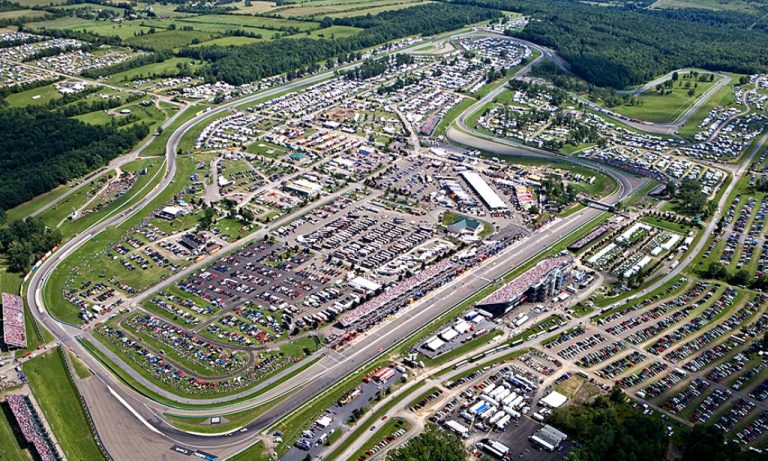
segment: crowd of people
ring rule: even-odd
[[[410,292],[423,283],[442,273],[447,271],[453,264],[450,260],[445,259],[394,285],[387,291],[343,315],[340,319],[340,323],[344,326],[348,326],[353,324],[362,318],[386,305],[391,302]]]
[[[21,297],[2,292],[2,301],[3,339],[5,344],[23,348],[27,346],[24,320],[23,303]]]
[[[512,301],[540,281],[555,268],[570,265],[573,259],[569,256],[558,257],[547,259],[538,264],[534,267],[501,288],[478,304],[485,305],[503,303]]]
[[[41,461],[56,461],[62,459],[42,424],[37,414],[27,396],[19,394],[13,394],[7,396],[6,400],[21,430],[25,440],[33,445]]]

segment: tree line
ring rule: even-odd
[[[14,221],[5,226],[0,228],[0,253],[6,255],[9,272],[27,272],[32,264],[61,241],[62,236],[58,229],[49,229],[40,219],[32,218]]]
[[[211,62],[211,67],[203,71],[210,80],[218,80],[237,85],[284,73],[291,75],[317,69],[319,62],[412,35],[431,35],[460,28],[465,25],[495,18],[502,14],[498,11],[469,5],[458,7],[454,5],[436,3],[417,6],[401,10],[384,12],[374,16],[363,16],[333,20],[333,24],[350,26],[365,29],[354,36],[335,39],[321,39],[297,38],[273,40],[234,47],[213,46],[197,48],[188,47],[181,50],[179,55]]]
[[[721,70],[742,73],[762,72],[768,70],[768,55],[765,51],[768,35],[764,29],[756,28],[749,30],[741,26],[746,20],[740,15],[721,12],[636,10],[589,5],[575,0],[550,0],[543,2],[536,0],[453,0],[454,4],[468,4],[519,12],[532,16],[533,20],[520,32],[508,31],[507,33],[557,50],[560,55],[569,62],[573,71],[588,82],[601,86],[621,88],[649,81],[655,76],[681,67],[699,67],[709,70]]]
[[[599,396],[588,403],[570,405],[556,410],[548,422],[563,431],[580,444],[568,455],[571,461],[611,461],[615,460],[640,461],[671,459],[667,457],[667,453],[676,452],[674,459],[682,461],[715,460],[722,461],[763,461],[768,459],[768,455],[742,451],[741,446],[735,443],[725,444],[725,435],[713,426],[697,425],[691,428],[680,427],[682,443],[674,450],[669,450],[670,440],[664,423],[657,417],[643,415],[631,407],[626,396],[617,385],[609,396]]]
[[[0,112],[0,139],[14,139],[10,142],[0,143],[0,209],[10,209],[71,179],[85,175],[131,148],[134,144],[148,135],[149,129],[142,123],[119,129],[108,126],[92,126],[68,117],[57,111],[50,112],[45,106],[40,108],[12,109]]]

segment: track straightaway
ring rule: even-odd
[[[93,371],[96,380],[91,379],[84,394],[102,440],[111,440],[130,437],[147,441],[132,451],[124,444],[108,443],[116,458],[157,459],[157,448],[175,443],[227,456],[254,442],[257,432],[271,426],[356,370],[375,359],[457,304],[456,300],[466,299],[506,273],[546,251],[559,241],[598,217],[604,211],[588,208],[549,225],[526,240],[524,245],[515,245],[494,259],[493,264],[486,264],[427,295],[415,307],[398,316],[398,329],[393,329],[386,324],[377,326],[365,336],[365,340],[356,342],[341,354],[335,353],[324,356],[292,377],[264,392],[245,391],[233,397],[194,400],[178,398],[180,404],[227,404],[219,410],[179,408],[157,402],[126,385],[84,349],[76,339],[85,334],[80,328],[57,320],[46,308],[43,295],[46,283],[64,258],[107,229],[121,224],[142,211],[173,182],[176,171],[176,153],[181,139],[196,125],[206,119],[233,109],[238,106],[324,80],[333,76],[332,70],[227,103],[191,118],[172,133],[166,146],[164,175],[158,184],[136,203],[121,211],[117,211],[64,244],[31,275],[27,287],[26,298],[33,316],[53,333],[59,343],[75,352]],[[563,162],[572,162],[603,172],[617,181],[618,187],[605,201],[613,204],[633,193],[645,181],[622,171],[522,146],[451,126],[449,137],[459,143],[504,155],[544,157]],[[168,424],[160,415],[167,412],[192,416],[206,416],[219,412],[224,414],[247,409],[278,399],[283,399],[279,405],[269,409],[248,425],[249,432],[236,431],[227,435],[205,435],[188,433]],[[539,47],[543,57],[563,63],[551,50]],[[468,114],[473,113],[468,110],[456,121],[460,128]],[[234,399],[253,395],[246,401],[231,404]],[[151,391],[165,391],[149,382]],[[172,459],[176,454],[167,451],[163,453]],[[481,101],[498,94],[493,92]],[[530,70],[531,63],[523,69]]]

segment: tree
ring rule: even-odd
[[[682,203],[682,208],[693,213],[704,213],[708,211],[707,207],[708,199],[706,195],[701,190],[701,185],[695,181],[689,180],[684,180],[676,192],[676,196]]]
[[[715,279],[726,280],[728,276],[727,270],[723,264],[718,262],[712,262],[706,270],[702,271],[701,275],[706,278]]]
[[[11,272],[26,272],[34,260],[38,259],[61,241],[61,233],[56,229],[49,228],[40,220],[36,218],[28,218],[23,220],[17,220],[0,229],[0,253],[6,254],[8,259],[8,267]]]
[[[549,423],[567,433],[572,438],[581,443],[580,447],[571,452],[570,459],[575,461],[644,460],[662,460],[668,441],[662,423],[656,419],[633,412],[620,392],[612,392],[611,397],[600,396],[590,403],[565,407],[555,411]],[[619,418],[619,414],[629,416]]]
[[[430,423],[423,432],[414,438],[407,444],[387,454],[387,461],[464,461],[468,458],[462,442],[457,436],[450,432],[442,430]]]
[[[7,252],[7,258],[8,270],[11,272],[26,272],[32,262],[33,254],[29,245],[21,242],[13,242],[13,243]]]
[[[730,279],[730,282],[735,285],[741,286],[745,286],[750,281],[751,275],[748,270],[742,269],[736,272]]]
[[[202,216],[198,219],[198,228],[202,230],[206,230],[210,229],[214,222],[217,215],[215,210],[212,206],[204,209]]]

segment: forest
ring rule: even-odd
[[[387,461],[462,461],[467,458],[465,449],[460,439],[452,433],[441,429],[431,424],[426,427],[426,430],[401,447],[394,450],[387,454]]]
[[[273,40],[235,47],[225,47],[219,46],[181,49],[180,55],[197,59],[202,59],[212,63],[208,77],[212,80],[221,80],[234,85],[239,85],[286,72],[291,77],[306,71],[318,69],[318,62],[383,44],[389,41],[413,35],[431,35],[460,28],[465,25],[499,17],[501,13],[495,10],[468,5],[460,7],[439,3],[433,3],[394,11],[387,11],[374,16],[361,16],[332,20],[333,24],[357,27],[366,29],[355,35],[347,38],[330,40],[324,39],[294,38]]]
[[[682,443],[670,450],[670,442],[665,425],[658,417],[644,415],[630,405],[629,400],[619,387],[615,387],[610,396],[599,396],[587,403],[569,405],[555,411],[548,423],[567,433],[571,439],[580,444],[568,454],[571,461],[611,461],[615,460],[638,461],[667,459],[665,455],[675,451],[675,458],[684,461],[712,460],[725,461],[763,461],[768,459],[768,455],[742,451],[738,444],[725,444],[725,438],[722,432],[713,426],[697,425],[691,428],[679,427]]]
[[[5,226],[0,228],[0,253],[6,256],[8,271],[13,272],[24,272],[28,271],[33,262],[38,259],[61,241],[61,234],[59,230],[48,228],[41,220],[33,218],[14,221]]]
[[[574,72],[592,84],[620,89],[648,81],[656,76],[678,68],[691,67],[745,73],[765,72],[768,68],[768,55],[765,51],[765,45],[768,41],[768,31],[756,27],[749,31],[744,25],[749,19],[743,13],[711,12],[700,10],[669,11],[645,10],[594,6],[573,0],[551,0],[544,2],[533,0],[453,0],[455,4],[468,4],[519,12],[535,18],[520,32],[508,33],[557,50],[562,57],[569,62]]]
[[[85,175],[131,148],[134,144],[148,135],[148,128],[143,125],[135,125],[121,129],[108,126],[92,126],[68,117],[64,113],[50,111],[45,106],[37,109],[13,109],[0,112],[0,139],[13,139],[13,142],[0,143],[0,209],[9,209],[74,178]]]

